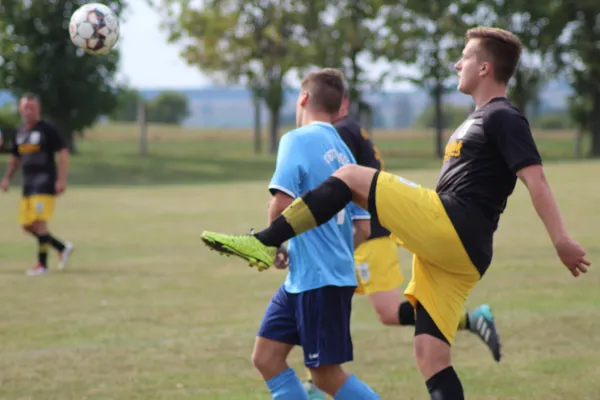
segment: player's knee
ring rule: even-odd
[[[31,226],[31,231],[39,235],[46,234],[47,232],[46,222],[44,221],[35,221]]]
[[[332,396],[336,394],[343,385],[349,375],[344,371],[340,365],[322,365],[311,370],[311,374],[313,382],[320,390]]]
[[[377,315],[381,323],[385,325],[398,325],[399,323],[398,317],[397,310],[392,310],[385,309],[381,310],[376,310]]]
[[[31,225],[23,225],[22,228],[25,233],[30,234],[34,234],[33,226]]]
[[[285,364],[285,359],[281,359],[277,353],[275,352],[258,351],[255,349],[252,355],[252,362],[255,368],[264,376],[275,375],[280,372],[281,364]]]
[[[443,369],[451,365],[451,349],[449,344],[436,337],[426,334],[422,334],[415,337],[414,344],[414,349],[415,357],[419,370],[426,379]]]

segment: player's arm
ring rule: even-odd
[[[508,166],[527,187],[533,205],[544,225],[561,260],[569,269],[574,276],[578,276],[580,272],[587,272],[585,265],[591,264],[585,258],[585,253],[578,243],[571,239],[567,231],[556,200],[548,183],[544,172],[541,159],[528,124],[524,117],[510,113],[496,115],[496,129],[494,136],[498,148]]]
[[[361,244],[369,238],[371,233],[370,221],[371,217],[369,213],[354,203],[350,203],[348,208],[353,225],[353,229],[354,249],[358,248]]]
[[[13,144],[11,151],[12,155],[10,159],[9,164],[6,170],[0,186],[3,191],[7,191],[10,183],[10,181],[18,169],[20,162],[20,156],[18,150],[18,146],[15,140]]]
[[[67,184],[67,180],[70,158],[68,147],[66,142],[63,137],[52,125],[48,127],[51,140],[52,151],[58,153],[58,173],[56,185],[56,190],[58,194],[62,193],[66,188]]]
[[[361,244],[368,240],[370,233],[370,220],[366,219],[354,219],[353,222],[353,228],[354,236],[353,234],[354,242],[354,249],[358,248]]]
[[[58,156],[58,181],[62,183],[65,187],[67,183],[67,178],[70,160],[70,155],[68,149],[65,148],[59,151]]]
[[[276,218],[280,216],[283,211],[293,202],[293,198],[289,195],[281,191],[275,190],[272,198],[269,204],[268,215],[268,225],[270,225]]]

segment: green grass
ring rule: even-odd
[[[78,141],[79,154],[74,156],[70,176],[70,182],[78,185],[114,186],[131,185],[233,182],[257,179],[268,180],[273,171],[274,156],[266,154],[259,156],[253,154],[252,132],[245,130],[201,130],[156,126],[149,126],[149,154],[143,158],[138,156],[137,127],[129,125],[101,125],[85,134],[84,139]],[[397,170],[439,168],[440,160],[434,157],[434,146],[430,131],[375,131],[373,136],[382,153],[386,169]],[[541,153],[547,161],[571,159],[573,151],[572,132],[535,132]]]
[[[238,232],[264,225],[268,196],[263,179],[272,172],[272,158],[251,160],[248,148],[240,148],[240,154],[211,154],[222,147],[208,143],[153,145],[153,154],[147,161],[134,158],[134,146],[115,139],[114,143],[82,142],[81,155],[73,159],[73,181],[99,185],[95,187],[73,185],[59,201],[52,229],[56,235],[76,242],[77,248],[70,270],[28,279],[23,272],[35,262],[35,242],[20,232],[15,220],[19,197],[17,189],[2,197],[0,241],[0,399],[208,399],[247,400],[269,398],[267,390],[249,361],[255,334],[268,299],[285,278],[281,271],[258,272],[235,260],[220,257],[202,247],[198,238],[202,228]],[[594,269],[581,279],[573,279],[559,263],[521,185],[511,199],[497,236],[494,264],[467,302],[471,307],[486,301],[495,309],[504,345],[504,361],[494,364],[486,348],[473,336],[461,332],[455,341],[454,360],[470,399],[596,399],[600,388],[600,335],[600,276]],[[356,297],[352,326],[356,361],[347,365],[386,399],[425,399],[426,391],[412,359],[412,330],[380,326],[366,298]],[[600,164],[581,162],[549,165],[548,172],[572,234],[586,246],[594,262],[600,257],[600,188],[597,183]],[[402,171],[408,179],[433,186],[438,169]],[[206,182],[213,180],[219,184],[154,186],[105,186],[111,184]],[[299,350],[291,356],[292,366],[303,375]],[[401,250],[402,269],[409,276],[409,255]],[[229,173],[238,182],[222,184]]]
[[[17,187],[1,197],[0,226],[0,399],[207,399],[248,400],[269,398],[267,390],[249,361],[254,339],[265,306],[285,275],[279,271],[256,272],[241,263],[205,250],[198,238],[202,229],[242,232],[264,226],[269,195],[265,186],[274,166],[272,156],[254,157],[248,131],[203,132],[151,127],[150,155],[143,159],[136,156],[135,131],[130,127],[114,126],[91,132],[80,144],[81,153],[73,158],[69,190],[59,201],[52,229],[57,236],[74,241],[77,247],[70,270],[34,278],[25,277],[25,270],[35,262],[36,242],[20,232],[16,219],[19,196]],[[494,364],[486,348],[475,338],[462,332],[457,338],[453,357],[470,399],[596,399],[600,388],[600,335],[600,277],[595,270],[576,280],[560,265],[522,185],[518,186],[497,234],[494,264],[469,298],[469,307],[487,301],[495,310],[504,346],[504,361]],[[358,297],[354,300],[353,331],[356,361],[347,366],[377,390],[384,399],[422,399],[428,397],[412,357],[412,330],[380,326],[366,298]],[[558,160],[572,152],[568,133],[536,133],[543,154],[549,160],[548,173],[572,234],[586,246],[593,262],[600,258],[600,188],[597,182],[600,164]],[[400,171],[407,178],[431,187],[438,175],[439,161],[432,157],[432,142],[425,132],[376,132],[374,137],[382,149],[388,168]],[[300,350],[292,353],[291,364],[303,376]],[[400,251],[404,273],[410,275],[410,254]]]

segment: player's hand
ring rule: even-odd
[[[287,249],[283,246],[282,246],[278,249],[273,266],[277,269],[284,269],[288,268],[288,254]]]
[[[63,193],[66,189],[67,184],[66,183],[65,181],[61,180],[57,180],[55,186],[55,190],[57,195],[59,195]]]
[[[0,186],[3,192],[7,192],[9,188],[10,184],[9,180],[7,178],[3,178]]]
[[[590,261],[585,258],[585,251],[581,245],[570,237],[567,236],[562,238],[555,243],[556,252],[563,263],[570,271],[573,276],[577,277],[582,273],[587,273],[587,266],[591,265]]]

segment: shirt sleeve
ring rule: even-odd
[[[67,148],[66,142],[63,137],[53,125],[47,125],[47,133],[49,134],[50,142],[50,148],[53,152],[57,152]]]
[[[490,132],[492,141],[495,145],[511,171],[516,174],[519,170],[532,165],[542,165],[542,160],[534,140],[528,123],[524,116],[508,111],[496,111],[485,123],[489,125],[484,127],[484,132]]]
[[[350,215],[352,220],[370,220],[371,218],[370,213],[365,210],[354,203],[352,201],[349,205],[349,209]]]
[[[301,185],[304,175],[304,166],[303,153],[301,147],[298,143],[297,137],[286,134],[281,139],[279,146],[275,171],[269,185],[269,189],[273,195],[277,190],[284,193],[295,199],[301,195]]]

